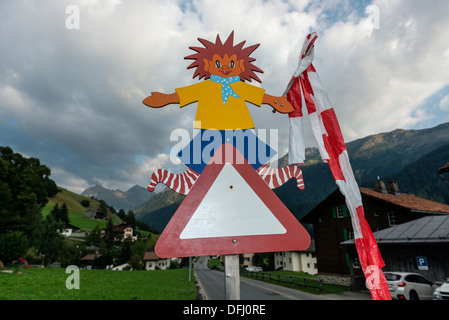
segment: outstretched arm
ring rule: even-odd
[[[283,97],[270,96],[272,95],[265,94],[263,99],[262,104],[267,104],[274,108],[277,111],[281,113],[287,114],[293,112],[294,110],[293,106],[288,102],[286,97],[282,96]]]
[[[179,104],[180,100],[178,94],[175,92],[171,94],[166,94],[158,92],[151,92],[151,95],[144,99],[143,102],[146,105],[153,108],[158,108],[163,107],[169,104]]]

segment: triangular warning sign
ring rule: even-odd
[[[263,252],[295,251],[307,249],[310,245],[310,237],[308,233],[235,147],[229,144],[224,144],[219,148],[169,222],[156,244],[155,249],[157,255],[161,258],[235,254]]]

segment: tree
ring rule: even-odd
[[[122,209],[121,208],[117,214],[120,219],[124,221],[126,220],[126,212]]]
[[[100,208],[99,206],[100,211],[106,215],[107,215],[108,209],[108,207],[105,201],[103,200],[98,201],[100,202]]]
[[[26,236],[23,232],[14,231],[3,234],[0,234],[0,260],[5,262],[14,260],[24,255],[28,248],[28,240]]]
[[[128,237],[122,242],[120,254],[119,259],[121,263],[127,263],[130,259],[132,255],[131,248],[131,239]]]
[[[101,232],[99,224],[98,223],[95,227],[89,234],[85,239],[86,245],[95,246],[100,246],[101,238]]]
[[[67,206],[64,202],[62,206],[61,209],[57,203],[56,203],[50,213],[53,217],[55,221],[58,226],[58,229],[62,229],[66,227],[70,224],[70,222],[68,214],[68,210]]]
[[[60,192],[56,184],[53,180],[49,179],[47,183],[46,190],[48,198],[49,197],[53,197],[58,193]]]
[[[272,253],[255,253],[253,257],[253,265],[261,267],[265,270],[274,270],[274,254]]]
[[[47,186],[54,183],[49,177],[51,172],[49,168],[40,164],[39,160],[35,158],[25,158],[8,147],[0,147],[0,234],[7,233],[13,231],[22,231],[32,243],[33,236],[42,219],[41,210],[48,201],[47,196]]]
[[[70,224],[69,214],[68,216],[68,208],[66,204],[67,203],[63,203],[62,207],[60,211],[60,221],[62,221],[66,227],[67,226]]]
[[[86,199],[82,200],[80,201],[82,202],[80,202],[83,207],[88,208],[90,205],[90,201]]]
[[[136,230],[137,224],[137,222],[134,214],[132,210],[128,211],[127,215],[126,215],[124,220],[127,225],[133,228],[133,230]]]
[[[142,260],[141,256],[137,254],[135,254],[131,256],[129,263],[134,270],[141,270],[143,269]]]
[[[110,217],[106,226],[105,233],[103,237],[103,240],[105,244],[105,250],[107,251],[111,251],[113,248],[115,241],[115,236],[113,230],[114,225],[113,227],[112,219]]]
[[[58,260],[61,254],[64,252],[65,248],[64,237],[58,232],[59,226],[52,214],[49,214],[46,218],[40,235],[40,239],[38,247],[39,252],[44,256],[44,264],[48,265]]]

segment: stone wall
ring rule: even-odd
[[[341,285],[351,287],[352,283],[351,282],[351,277],[348,275],[329,274],[319,273],[318,276],[322,279],[323,283]]]

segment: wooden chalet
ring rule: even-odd
[[[346,277],[350,282],[350,274],[363,275],[362,270],[354,266],[348,253],[348,247],[340,243],[354,238],[351,220],[344,196],[337,189],[326,198],[300,220],[301,223],[313,225],[318,272],[320,276],[339,277]],[[381,230],[427,216],[449,214],[449,205],[439,203],[411,195],[400,193],[397,182],[391,182],[386,185],[381,181],[377,181],[374,189],[360,188],[365,213],[365,217],[373,232]]]
[[[113,226],[113,230],[114,236],[117,241],[126,241],[124,240],[129,239],[133,242],[137,240],[137,236],[133,236],[134,230],[131,226],[130,226],[125,223],[121,223]],[[103,237],[106,231],[106,227],[102,229],[102,235]]]

